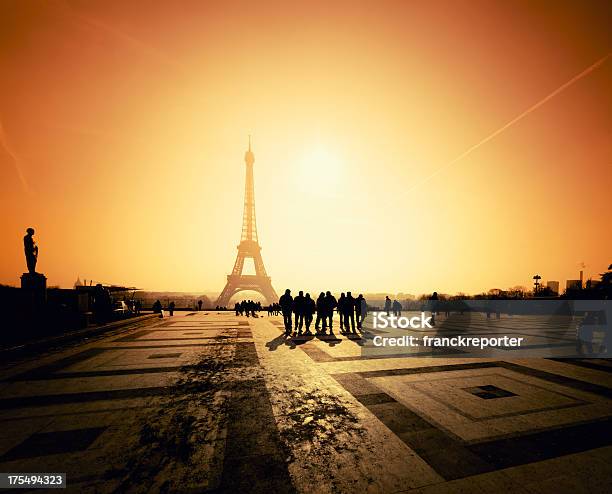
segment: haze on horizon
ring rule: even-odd
[[[610,58],[452,165],[445,166],[611,52],[612,7],[609,2],[398,2],[339,2],[58,1],[10,0],[0,4],[0,200],[2,205],[0,283],[16,285],[25,268],[21,239],[27,227],[34,226],[41,249],[38,267],[52,285],[71,286],[77,277],[156,290],[198,292],[221,290],[233,264],[240,235],[244,186],[244,154],[249,133],[253,138],[257,224],[264,263],[276,289],[349,290],[356,292],[469,292],[529,284],[535,272],[547,280],[575,279],[584,262],[586,277],[596,278],[612,261],[612,203],[609,192],[612,175],[612,62]]]

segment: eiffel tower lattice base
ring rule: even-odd
[[[232,296],[241,291],[249,290],[257,292],[264,296],[268,304],[274,303],[278,301],[278,297],[272,285],[270,277],[265,274],[259,246],[253,242],[243,241],[238,247],[238,254],[234,268],[233,273],[227,276],[227,282],[217,301],[216,305],[223,307],[227,306]],[[245,258],[253,258],[256,272],[261,274],[249,275],[244,275],[242,272]]]

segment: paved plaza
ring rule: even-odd
[[[293,492],[536,493],[607,493],[612,483],[612,367],[607,360],[517,359],[512,355],[475,359],[458,355],[411,357],[383,354],[363,355],[361,338],[339,334],[320,338],[284,338],[281,317],[238,318],[231,312],[195,312],[154,320],[144,326],[3,368],[0,378],[0,472],[66,472],[69,492]],[[525,335],[537,326],[539,333],[533,345],[572,345],[571,330],[556,327],[554,319],[542,321],[535,317],[517,321]],[[505,320],[484,322],[488,331]]]

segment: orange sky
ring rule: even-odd
[[[247,135],[253,134],[258,229],[264,262],[276,288],[406,292],[470,292],[529,283],[536,272],[545,280],[575,278],[583,261],[587,275],[596,275],[612,262],[610,182],[612,178],[612,57],[478,148],[427,180],[434,173],[611,52],[612,9],[609,2],[460,1],[268,2],[6,0],[0,3],[0,186],[2,193],[0,283],[17,284],[24,267],[21,239],[27,226],[35,227],[40,248],[39,270],[47,275],[49,285],[71,286],[77,276],[106,282],[131,284],[148,289],[198,291],[221,289],[233,264],[240,235]]]

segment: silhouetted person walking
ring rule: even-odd
[[[384,311],[388,313],[386,314],[389,316],[391,315],[391,311],[392,303],[389,297],[387,295],[385,299]]]
[[[429,298],[430,307],[431,311],[431,322],[432,326],[435,326],[435,318],[438,306],[438,300],[439,300],[437,292],[434,291],[432,295]]]
[[[160,317],[163,317],[162,305],[160,301],[158,300],[152,305],[152,309],[154,313],[156,313],[160,314]]]
[[[298,296],[295,297],[293,305],[293,309],[295,316],[295,328],[298,335],[301,334],[304,321],[304,307],[305,299],[303,293],[303,291],[299,291]]]
[[[357,320],[357,328],[362,330],[362,324],[367,314],[367,304],[365,299],[362,294],[360,294],[355,301],[355,309]]]
[[[292,323],[293,297],[289,294],[291,293],[290,289],[286,289],[285,294],[280,297],[279,302],[283,316],[285,329],[285,334],[291,335]]]
[[[203,302],[202,300],[198,300],[197,304],[198,306],[198,311],[201,311],[202,309]]]
[[[25,254],[27,267],[30,274],[34,274],[37,272],[35,270],[37,262],[38,252],[38,247],[33,237],[36,231],[32,228],[28,228],[26,231],[26,234],[23,239],[24,243],[24,252]]]
[[[350,291],[346,295],[344,306],[344,319],[345,329],[348,333],[349,329],[349,321],[350,323],[351,329],[354,334],[356,332],[355,327],[355,318],[354,316],[355,300]]]
[[[112,302],[108,290],[101,285],[103,284],[97,284],[94,288],[93,295],[94,299],[93,304],[93,312],[97,323],[102,323],[106,322],[110,319],[112,311]]]
[[[395,298],[392,305],[393,312],[395,316],[400,317],[401,315],[402,306]]]
[[[310,325],[311,325],[316,308],[315,305],[315,301],[311,298],[309,293],[306,293],[304,301],[304,314],[306,330],[305,333],[307,334],[311,334],[310,329]]]
[[[173,316],[174,311],[175,307],[175,303],[173,301],[169,303],[168,307],[169,315],[172,316]]]
[[[325,316],[329,321],[330,333],[333,333],[333,311],[337,306],[337,302],[336,298],[332,295],[330,291],[327,290],[325,300]]]
[[[316,302],[316,310],[317,316],[315,324],[315,329],[318,333],[321,323],[322,323],[323,332],[325,332],[326,326],[326,318],[325,297],[325,293],[321,292]]]
[[[337,310],[339,315],[340,327],[341,332],[344,328],[344,324],[345,304],[346,298],[344,293],[341,293],[337,303]]]

